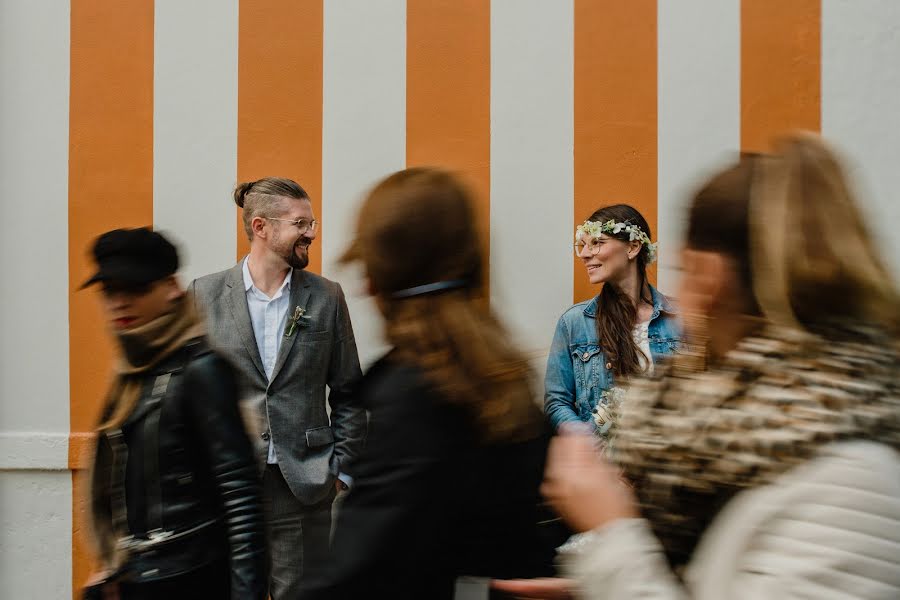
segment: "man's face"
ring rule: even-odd
[[[266,219],[271,227],[271,235],[266,241],[269,250],[281,258],[292,268],[302,270],[309,264],[309,248],[316,236],[316,231],[311,227],[305,227],[315,219],[309,200],[288,199],[285,205],[285,211],[274,219]]]
[[[174,275],[142,286],[129,285],[114,281],[106,281],[102,283],[102,297],[103,307],[109,322],[115,331],[124,331],[136,328],[156,319],[171,311],[173,301],[182,295]]]

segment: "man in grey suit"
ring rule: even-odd
[[[362,445],[366,426],[365,410],[353,404],[349,389],[361,375],[353,332],[343,292],[338,284],[304,270],[309,261],[308,251],[317,231],[309,197],[298,184],[288,179],[268,178],[238,185],[234,200],[243,210],[243,222],[250,241],[250,253],[233,268],[197,279],[190,285],[195,299],[207,319],[211,343],[233,363],[241,375],[242,396],[255,422],[250,435],[255,438],[260,465],[264,465],[263,479],[272,567],[269,590],[273,600],[297,598],[301,574],[315,569],[328,553],[332,502],[337,492],[349,486],[348,466]],[[326,406],[326,384],[329,388],[330,422]]]

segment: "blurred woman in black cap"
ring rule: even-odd
[[[99,270],[85,285],[100,284],[105,312],[121,351],[121,361],[101,414],[90,488],[91,533],[104,568],[85,589],[85,598],[266,598],[266,560],[261,495],[250,443],[239,412],[235,376],[227,363],[207,347],[201,322],[174,275],[178,267],[177,249],[161,235],[143,228],[108,232],[96,240],[92,253]]]

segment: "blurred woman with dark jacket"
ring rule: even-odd
[[[343,505],[336,528],[332,567],[308,587],[306,598],[451,598],[458,576],[512,577],[552,575],[555,543],[539,523],[548,517],[542,510],[539,490],[548,438],[545,422],[530,385],[532,374],[523,355],[488,308],[482,281],[484,258],[469,194],[454,176],[433,168],[413,168],[391,175],[375,187],[362,205],[353,239],[343,261],[360,261],[384,320],[391,351],[366,373],[357,394],[370,415],[367,447],[354,468],[354,486]]]

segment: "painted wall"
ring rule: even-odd
[[[462,172],[478,195],[478,215],[488,253],[491,303],[538,366],[542,364],[557,317],[569,304],[592,293],[570,251],[573,227],[600,204],[631,201],[649,217],[662,251],[657,277],[663,291],[674,289],[682,206],[698,178],[742,149],[762,149],[773,134],[795,127],[821,130],[849,155],[884,253],[900,276],[900,237],[892,235],[898,219],[900,105],[900,3],[889,0],[446,0],[1,0],[0,16],[0,183],[7,229],[0,241],[6,283],[0,290],[0,589],[3,597],[67,597],[83,580],[91,566],[81,538],[80,498],[89,430],[107,381],[113,351],[103,332],[94,294],[76,290],[90,269],[85,253],[91,239],[108,228],[152,224],[180,242],[185,280],[231,266],[246,246],[229,193],[236,181],[276,174],[295,178],[311,192],[322,227],[312,267],[346,287],[362,360],[369,364],[384,348],[373,304],[362,296],[358,272],[336,269],[334,259],[348,241],[360,197],[379,177],[411,164],[443,164]]]

